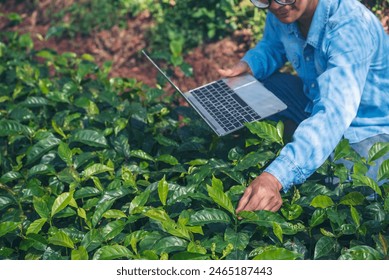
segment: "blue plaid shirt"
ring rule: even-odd
[[[379,134],[389,134],[389,38],[376,16],[356,0],[320,0],[314,15],[307,38],[301,35],[297,23],[283,24],[270,12],[268,14],[263,38],[256,47],[248,51],[242,60],[247,62],[256,78],[262,81],[283,66],[289,60],[304,84],[304,92],[310,101],[306,109],[310,116],[300,124],[295,132],[293,140],[283,148],[279,156],[265,169],[280,181],[285,192],[294,184],[301,184],[327,159],[343,136],[349,140],[351,144]]]

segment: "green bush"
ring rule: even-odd
[[[273,259],[388,259],[389,221],[388,184],[381,185],[365,176],[366,166],[389,151],[389,143],[378,143],[372,148],[368,159],[359,158],[343,140],[335,151],[335,159],[346,158],[355,162],[353,181],[348,181],[345,166],[327,161],[310,180],[283,196],[284,204],[278,213],[263,211],[241,213],[239,220],[234,209],[245,188],[278,153],[284,144],[282,123],[260,122],[249,124],[237,134],[221,138],[216,137],[189,107],[179,107],[173,96],[167,95],[161,90],[147,87],[133,79],[120,78],[108,79],[110,63],[98,68],[90,55],[77,56],[73,53],[58,54],[50,50],[33,51],[33,44],[30,36],[11,33],[1,33],[0,57],[0,259]],[[389,161],[380,166],[379,180],[389,179]],[[340,177],[340,183],[334,186],[323,181],[323,178]],[[365,198],[373,192],[378,196],[374,202]]]

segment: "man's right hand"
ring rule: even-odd
[[[231,68],[227,69],[218,69],[218,71],[221,76],[228,77],[232,77],[240,75],[244,73],[250,72],[250,69],[247,63],[242,61],[240,61]]]

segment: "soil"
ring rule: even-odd
[[[109,30],[97,32],[90,36],[77,36],[71,39],[67,38],[51,38],[47,40],[43,39],[50,26],[50,22],[45,12],[49,8],[59,9],[75,1],[72,0],[54,0],[36,1],[32,4],[28,1],[7,0],[0,4],[0,13],[16,12],[22,16],[23,22],[15,27],[10,27],[8,22],[4,17],[0,17],[0,30],[12,29],[17,30],[21,33],[30,33],[33,39],[35,49],[50,48],[60,53],[67,52],[73,52],[81,55],[87,53],[93,55],[97,64],[101,65],[106,61],[113,61],[111,73],[112,77],[134,78],[150,86],[155,86],[157,73],[156,69],[140,55],[140,51],[149,45],[145,36],[147,29],[153,25],[152,17],[148,12],[144,12],[133,18],[127,19],[127,28],[121,28],[115,26]],[[193,67],[194,77],[187,78],[178,68],[175,72],[175,82],[184,91],[220,77],[215,69],[231,66],[236,63],[253,43],[253,37],[250,30],[241,30],[236,32],[231,36],[219,41],[202,45],[189,52],[185,57],[185,61]],[[389,33],[389,11],[381,11],[382,24]]]

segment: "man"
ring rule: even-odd
[[[277,94],[288,106],[283,116],[296,122],[298,126],[293,135],[293,140],[284,147],[278,157],[247,187],[235,211],[271,210],[276,212],[282,205],[280,190],[288,191],[292,185],[303,183],[328,157],[343,137],[349,140],[353,148],[363,156],[367,157],[369,149],[374,142],[389,142],[389,37],[384,31],[378,19],[366,8],[356,0],[250,0],[256,7],[269,9],[263,38],[256,47],[248,51],[241,61],[230,69],[220,69],[219,74],[229,77],[238,75],[249,71],[267,87]],[[278,73],[278,69],[288,60],[297,72],[299,77]],[[378,166],[368,172],[368,176],[376,176]]]

